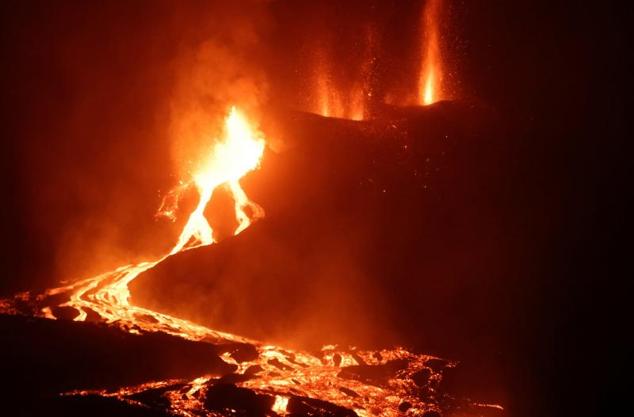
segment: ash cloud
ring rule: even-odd
[[[259,123],[260,109],[267,97],[267,78],[261,63],[263,45],[262,36],[270,24],[265,1],[244,1],[236,4],[217,6],[208,12],[208,21],[201,24],[201,34],[194,43],[182,46],[173,65],[175,75],[173,88],[170,99],[170,135],[172,143],[172,155],[181,175],[186,176],[194,169],[198,158],[211,150],[213,139],[221,135],[222,121],[232,105],[242,109],[255,124]]]

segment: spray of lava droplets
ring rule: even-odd
[[[441,63],[439,25],[439,19],[441,4],[441,0],[427,0],[423,9],[421,23],[422,33],[421,64],[419,77],[418,98],[419,104],[426,105],[432,104],[440,99],[441,91]]]

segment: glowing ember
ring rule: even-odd
[[[419,104],[428,105],[433,103],[439,100],[441,95],[441,63],[439,25],[439,18],[441,4],[441,0],[427,0],[422,13],[422,22],[421,20],[422,33],[421,64],[419,78]]]
[[[271,410],[278,414],[286,414],[286,409],[288,405],[289,399],[288,397],[279,395],[276,395],[274,404]]]
[[[317,89],[318,95],[316,113],[326,117],[346,118],[353,120],[364,120],[366,117],[366,97],[364,93],[364,87],[362,83],[355,83],[345,95],[340,92],[333,83],[327,72],[320,71],[317,77]]]
[[[360,58],[360,65],[355,70],[354,81],[347,86],[343,86],[341,82],[334,77],[334,72],[331,65],[332,61],[325,52],[321,47],[316,54],[314,85],[317,96],[312,106],[312,111],[326,117],[344,118],[358,121],[368,119],[369,99],[371,95],[371,82],[373,66],[375,59],[377,45],[375,29],[371,26],[367,26],[364,30],[361,42],[363,46],[363,53]]]
[[[345,113],[344,104],[341,95],[333,82],[331,69],[326,58],[319,54],[317,58],[316,73],[316,79],[317,105],[316,112],[326,117],[336,117],[341,118],[345,117]]]

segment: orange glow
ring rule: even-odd
[[[440,412],[437,403],[426,402],[420,395],[420,388],[413,378],[423,370],[429,374],[430,387],[437,385],[443,375],[425,365],[432,357],[412,353],[400,347],[378,351],[365,351],[354,348],[343,349],[334,345],[323,346],[321,353],[311,353],[277,347],[216,330],[132,304],[128,284],[138,276],[174,254],[191,248],[215,243],[212,229],[204,215],[204,210],[216,189],[225,185],[234,197],[237,225],[234,235],[243,231],[255,219],[263,215],[263,210],[248,198],[239,182],[244,175],[258,168],[265,146],[264,136],[236,109],[232,108],[225,121],[223,135],[201,162],[192,179],[199,194],[199,202],[189,217],[177,242],[171,251],[160,259],[122,266],[112,271],[64,286],[48,290],[33,297],[28,293],[20,293],[11,300],[0,300],[0,313],[17,314],[16,304],[22,305],[30,301],[39,306],[37,315],[55,320],[54,307],[70,307],[77,311],[76,321],[85,321],[90,313],[99,317],[99,321],[108,323],[130,333],[162,332],[190,340],[201,341],[222,345],[231,342],[249,343],[258,354],[253,358],[239,362],[227,351],[220,355],[221,360],[236,367],[236,374],[245,374],[248,369],[259,369],[250,377],[235,383],[239,387],[248,389],[272,399],[271,412],[281,416],[289,414],[288,406],[291,398],[302,397],[318,399],[352,410],[360,417],[396,417],[404,415],[401,409],[403,402],[411,404],[407,415],[422,415],[427,411]],[[130,396],[160,388],[165,390],[163,396],[169,403],[169,410],[179,415],[188,416],[210,415],[205,405],[205,392],[213,381],[215,375],[202,375],[190,380],[149,381],[135,386],[126,386],[113,390],[79,390],[62,393],[68,396],[98,395],[128,402]],[[400,361],[407,364],[382,385],[354,378],[341,378],[342,369],[359,365],[382,366],[394,361]],[[169,206],[174,207],[186,183],[182,183],[175,191],[168,194]],[[176,211],[164,205],[169,217],[176,216]],[[66,302],[55,301],[66,295]],[[483,407],[500,407],[484,403]],[[456,365],[448,362],[449,368]]]
[[[330,117],[343,118],[355,120],[364,120],[365,116],[366,99],[363,88],[363,84],[357,82],[346,94],[342,94],[332,82],[328,73],[320,71],[317,75],[317,106],[316,113],[326,117]]]
[[[356,85],[352,90],[350,96],[350,106],[348,114],[348,118],[355,120],[364,120],[365,116],[365,98],[362,86]]]
[[[316,72],[317,107],[316,112],[321,115],[327,117],[333,117],[344,118],[344,106],[339,92],[333,84],[330,68],[323,57],[320,56]]]
[[[440,100],[442,95],[441,76],[442,71],[441,62],[439,26],[441,0],[427,0],[423,9],[421,23],[422,42],[421,47],[421,63],[419,76],[418,95],[418,103],[424,105],[428,105]]]
[[[59,306],[72,307],[78,311],[75,321],[85,321],[89,311],[96,312],[105,322],[114,323],[131,332],[148,331],[160,331],[196,340],[206,336],[227,338],[231,340],[243,340],[235,336],[213,331],[186,321],[132,305],[128,285],[140,274],[154,267],[168,257],[184,250],[215,243],[212,229],[204,214],[205,209],[216,189],[221,186],[227,186],[234,198],[235,214],[238,225],[234,232],[234,236],[246,229],[252,221],[265,215],[263,209],[247,197],[239,182],[244,175],[258,168],[265,146],[265,140],[262,134],[250,124],[244,115],[233,106],[225,120],[223,136],[215,143],[192,176],[193,182],[199,194],[199,202],[190,215],[175,245],[168,254],[157,260],[122,266],[112,271],[79,281],[71,285],[48,290],[46,296],[69,292],[69,300]],[[159,212],[172,220],[175,216],[175,208],[180,194],[187,184],[183,183],[167,194]],[[51,308],[44,308],[40,311],[44,317],[53,318]]]
[[[315,86],[316,98],[312,104],[312,111],[326,117],[344,118],[358,121],[367,119],[371,86],[372,67],[374,63],[377,43],[375,29],[369,25],[364,31],[364,37],[361,42],[364,46],[363,52],[359,59],[359,65],[353,73],[353,79],[349,86],[335,79],[330,59],[324,48],[320,47],[315,55]]]
[[[289,398],[285,396],[277,395],[275,397],[275,401],[272,407],[272,411],[278,414],[282,415],[287,413],[287,408],[289,400]]]
[[[234,106],[225,122],[225,130],[223,139],[215,145],[193,177],[195,184],[200,196],[198,206],[191,214],[176,244],[170,254],[178,253],[189,245],[195,246],[214,244],[213,231],[204,215],[204,210],[212,196],[214,190],[221,185],[226,184],[234,197],[236,218],[239,224],[234,234],[238,234],[249,226],[251,221],[244,210],[249,206],[257,217],[262,217],[263,213],[261,208],[249,200],[239,183],[239,179],[247,173],[257,168],[264,150],[265,143],[261,133],[251,127],[245,117]]]

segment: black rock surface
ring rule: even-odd
[[[228,346],[219,347],[209,344],[189,341],[164,334],[134,335],[113,327],[88,323],[1,315],[0,320],[0,332],[2,339],[0,346],[0,374],[7,383],[1,391],[6,405],[19,410],[37,405],[66,391],[94,389],[113,389],[158,380],[177,378],[194,378],[202,374],[223,375],[233,372],[236,367],[221,360],[218,354],[232,348]]]

